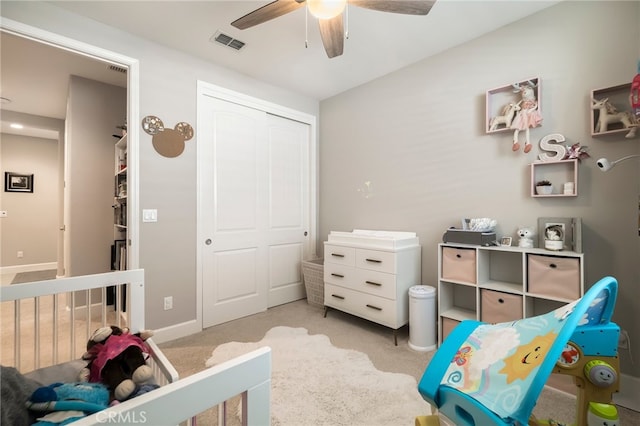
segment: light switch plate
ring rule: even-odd
[[[143,222],[157,222],[157,209],[143,209]]]

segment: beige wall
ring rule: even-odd
[[[7,217],[0,219],[0,267],[4,268],[13,266],[55,263],[57,258],[58,200],[59,193],[58,186],[58,141],[54,140],[2,133],[0,137],[0,169],[2,174],[3,184],[0,195],[0,209],[7,212]],[[4,192],[4,175],[6,171],[24,174],[34,174],[34,193]],[[23,258],[16,257],[18,250],[23,252]]]
[[[640,292],[640,239],[638,235],[638,200],[640,192],[640,160],[629,160],[606,174],[598,170],[594,160],[601,157],[615,159],[640,152],[638,139],[626,140],[622,136],[598,139],[590,137],[590,90],[630,82],[636,72],[640,39],[640,2],[572,2],[562,3],[485,36],[322,102],[320,121],[320,241],[332,230],[347,231],[357,228],[417,231],[422,245],[422,283],[435,286],[437,279],[437,247],[446,228],[459,225],[462,217],[491,217],[498,220],[497,234],[514,237],[518,225],[536,226],[538,217],[582,217],[587,287],[605,275],[614,275],[621,284],[615,319],[629,333],[632,342],[640,342]],[[485,134],[485,91],[532,77],[541,78],[543,125],[530,133],[534,148],[529,154],[511,151],[512,133]],[[579,165],[579,196],[574,198],[530,198],[529,165],[540,152],[536,142],[549,133],[562,133],[569,143],[588,145],[592,158]],[[624,351],[622,357],[624,373],[639,375]],[[371,193],[364,191],[370,181]]]

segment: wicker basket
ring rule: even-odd
[[[302,262],[302,269],[304,280],[307,297],[307,301],[309,304],[323,306],[324,304],[324,286],[323,273],[324,275],[323,259],[321,258]]]

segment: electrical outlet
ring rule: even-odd
[[[619,337],[618,348],[623,349],[629,349],[629,336],[627,331],[625,330],[621,330],[620,333]]]
[[[168,310],[173,309],[173,297],[171,296],[169,296],[164,298],[164,310]]]

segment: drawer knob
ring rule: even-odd
[[[332,276],[340,278],[344,278],[344,275],[339,274],[335,273],[331,273]]]
[[[332,297],[342,300],[346,299],[345,298],[345,297],[339,295],[333,294],[332,293]]]
[[[463,257],[459,254],[456,254],[456,257],[459,259]]]
[[[503,302],[504,304],[504,299],[500,298],[499,297],[498,302],[502,304]]]
[[[368,304],[367,303],[366,307],[379,311],[382,311],[382,308],[372,305]]]
[[[380,260],[375,259],[371,259],[367,258],[366,260],[367,262],[378,263],[382,263],[382,261]]]
[[[382,284],[380,283],[369,281],[365,281],[366,284],[368,284],[376,286],[382,286]]]
[[[333,253],[331,253],[331,256],[336,257],[343,258],[344,256],[343,254]]]
[[[557,265],[553,263],[552,262],[549,266],[551,267],[549,268],[557,268]]]

